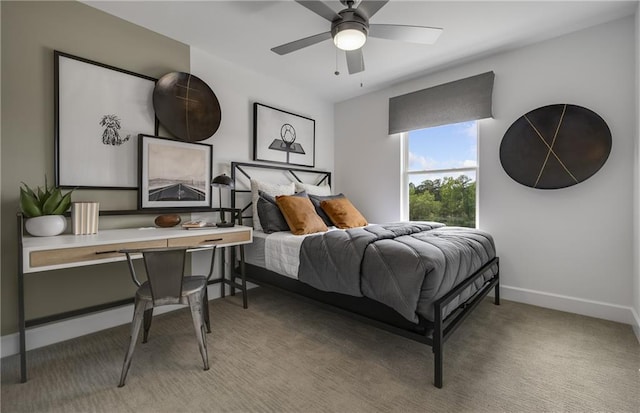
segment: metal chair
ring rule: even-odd
[[[207,283],[213,272],[216,245],[204,245],[195,247],[154,248],[146,249],[126,249],[119,252],[126,254],[130,273],[133,281],[138,287],[135,298],[134,313],[131,329],[130,341],[124,362],[120,380],[118,387],[124,386],[141,326],[144,322],[144,330],[143,343],[147,342],[150,327],[153,314],[153,308],[164,305],[177,304],[189,305],[191,312],[199,348],[205,370],[209,369],[205,335],[204,330],[210,331],[208,304]],[[212,249],[211,268],[208,276],[185,276],[184,272],[187,252],[203,249]],[[143,284],[138,280],[133,263],[134,254],[142,254],[147,274],[147,280]]]

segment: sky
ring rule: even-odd
[[[467,167],[475,167],[477,163],[477,121],[471,121],[455,124],[446,125],[409,132],[409,171],[458,168]],[[410,182],[419,183],[425,179],[426,175],[415,175],[410,178]],[[466,172],[467,177],[471,175],[475,178],[475,173]],[[448,173],[449,177],[460,175]],[[439,173],[437,177],[442,177]]]

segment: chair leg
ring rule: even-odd
[[[208,290],[205,286],[205,290],[203,303],[204,321],[206,325],[206,331],[207,333],[211,333],[210,320],[209,308],[208,301],[209,301],[208,296]]]
[[[143,339],[142,344],[147,343],[148,339],[148,336],[152,320],[153,314],[153,307],[146,310],[143,315]]]
[[[134,313],[131,329],[129,346],[125,358],[118,387],[123,387],[129,370],[133,354],[143,319],[145,310],[146,310],[148,305],[151,305],[151,303],[139,301],[136,297]]]
[[[202,303],[204,298],[203,294],[194,294],[189,296],[188,300],[192,315],[192,318],[195,330],[199,348],[203,361],[205,371],[209,370],[208,357],[205,338],[203,316],[202,312],[203,308]]]

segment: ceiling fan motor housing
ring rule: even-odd
[[[369,27],[368,20],[357,12],[355,9],[346,9],[339,12],[340,18],[333,21],[331,28],[331,35],[335,38],[336,34],[344,30],[352,29],[363,32],[365,36],[368,36]]]

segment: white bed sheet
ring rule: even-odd
[[[277,232],[270,234],[254,230],[253,234],[254,242],[249,248],[245,248],[246,252],[246,259],[248,263],[260,266],[274,272],[298,280],[299,254],[302,242],[308,236],[318,235],[317,234],[295,235],[288,231]],[[329,230],[339,230],[334,227],[330,227]]]

